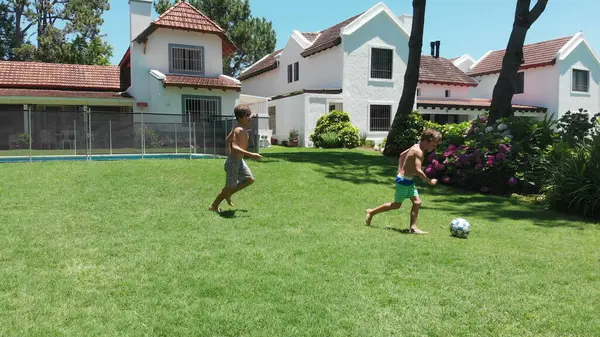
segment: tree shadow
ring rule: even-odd
[[[242,216],[235,214],[239,212],[242,213],[246,213],[249,211],[245,210],[225,210],[220,212],[217,214],[223,218],[231,219],[232,218],[249,217],[249,215],[242,215]]]
[[[396,175],[398,158],[387,157],[377,154],[362,153],[357,151],[341,150],[332,150],[320,152],[289,152],[267,153],[262,161],[267,163],[282,160],[297,163],[308,163],[317,164],[320,166],[314,170],[321,173],[328,179],[335,179],[356,184],[389,184],[390,179]]]

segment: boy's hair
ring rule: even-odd
[[[422,132],[420,140],[423,141],[440,141],[442,138],[442,136],[440,132],[436,130],[432,129],[427,129]]]
[[[247,114],[252,112],[249,106],[244,104],[240,104],[234,108],[234,113],[237,121],[238,120],[239,120]]]

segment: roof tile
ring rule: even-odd
[[[173,75],[166,75],[166,78],[164,82],[165,86],[197,87],[202,88],[211,88],[227,90],[228,89],[239,91],[241,90],[241,85],[234,81],[226,78],[220,77],[207,77],[195,76]]]
[[[557,52],[573,37],[571,36],[525,45],[523,49],[524,55],[524,64],[521,65],[521,69],[531,68],[532,67],[548,65],[555,61]],[[473,76],[497,73],[501,71],[503,59],[505,54],[505,50],[498,50],[492,52],[474,66],[469,75]]]
[[[458,68],[448,59],[442,57],[436,58],[431,56],[423,55],[421,57],[419,73],[419,82],[424,83],[455,85],[466,86],[476,86],[479,84],[468,75]]]
[[[337,45],[339,40],[341,39],[340,34],[341,30],[357,18],[365,12],[363,12],[345,20],[320,32],[319,36],[316,39],[311,46],[301,53],[302,57],[307,57],[314,54]]]
[[[115,99],[113,98],[131,99],[132,97],[127,94],[123,94],[119,92],[103,91],[81,91],[59,90],[30,89],[21,88],[0,88],[0,96],[6,97],[7,96],[13,96],[48,97],[55,97],[78,98],[108,98]]]
[[[9,88],[63,89],[80,90],[112,90],[116,91],[120,89],[120,71],[118,66],[105,66],[30,62],[8,61],[0,61],[0,87]]]
[[[255,63],[244,71],[238,78],[240,80],[245,80],[252,77],[256,76],[270,70],[277,68],[277,64],[276,55],[284,49],[279,49],[272,53]]]
[[[491,99],[469,98],[462,99],[458,98],[444,99],[439,98],[435,99],[427,99],[417,98],[417,107],[447,107],[470,108],[489,108],[491,104]],[[544,112],[547,110],[546,108],[528,105],[517,104],[513,104],[513,110],[526,110],[538,112]]]

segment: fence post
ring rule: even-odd
[[[205,135],[206,131],[205,123],[202,123],[203,140],[203,154],[204,154],[208,153],[206,151],[206,139]]]
[[[178,124],[174,123],[175,135],[175,148],[176,152],[174,153],[178,154],[178,144],[177,129],[177,125]]]
[[[217,122],[213,121],[213,131],[212,135],[213,145],[213,155],[217,154],[216,153],[216,123]]]
[[[29,150],[30,164],[32,161],[32,139],[33,141],[32,132],[31,113],[31,107],[30,107],[27,105],[26,104],[24,108],[27,110],[28,121],[28,125],[29,141]]]
[[[144,121],[144,117],[143,108],[141,111],[141,141],[142,159],[144,159],[145,149],[145,132]]]
[[[112,152],[112,121],[109,119],[109,151],[110,155],[114,154]]]
[[[189,152],[190,160],[191,158],[192,149],[191,147],[193,146],[192,137],[192,127],[191,118],[191,114],[188,112],[187,116],[188,120],[188,130]]]
[[[74,119],[74,132],[73,130],[74,134],[74,155],[77,155],[77,138],[76,123],[76,119]]]

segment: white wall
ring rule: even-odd
[[[558,119],[563,114],[569,110],[573,112],[581,108],[586,109],[590,115],[600,112],[600,66],[594,56],[582,42],[564,60],[560,60],[557,65],[560,73],[559,98],[559,104],[558,108],[559,114]],[[590,70],[589,89],[588,93],[571,92],[572,76],[572,69]]]
[[[344,104],[342,94],[306,94],[306,109],[305,132],[304,142],[305,146],[313,146],[309,139],[310,134],[313,132],[316,126],[318,119],[329,112],[329,103],[340,103]],[[345,110],[345,106],[341,109]]]
[[[426,83],[418,83],[418,89],[420,89],[420,96],[416,97],[419,98],[445,98],[445,90],[450,90],[450,98],[469,98],[470,90],[474,87],[460,86],[445,85]]]
[[[367,132],[369,139],[382,139],[387,136],[387,132],[368,132],[369,112],[369,104],[392,104],[392,122],[401,96],[408,57],[408,38],[390,17],[382,12],[350,35],[344,35],[342,42],[344,53],[344,81],[343,86],[344,110],[351,114],[351,122],[359,128],[360,132]],[[394,49],[393,58],[393,75],[391,80],[370,79],[370,55],[372,47],[390,47]]]
[[[462,57],[461,55],[461,57],[453,62],[454,65],[458,68],[464,72],[469,72],[470,68],[475,62],[472,58],[468,57]]]
[[[279,78],[280,67],[267,72],[251,78],[242,81],[242,88],[241,90],[242,94],[254,95],[268,97],[272,97],[282,93],[279,92],[281,87],[276,80]]]
[[[524,73],[524,92],[521,94],[515,94],[512,99],[513,104],[520,104],[546,107],[549,115],[558,110],[558,69],[554,66],[533,68],[522,70]],[[474,77],[472,78],[480,83],[478,86],[471,89],[470,93],[470,97],[475,98],[485,98],[492,99],[493,91],[499,77],[499,73]]]
[[[304,146],[303,140],[309,136],[305,136],[305,95],[303,94],[275,100],[269,102],[269,107],[274,106],[276,107],[276,134],[272,135],[280,142],[284,140],[288,140],[290,129],[298,129],[301,146]]]

